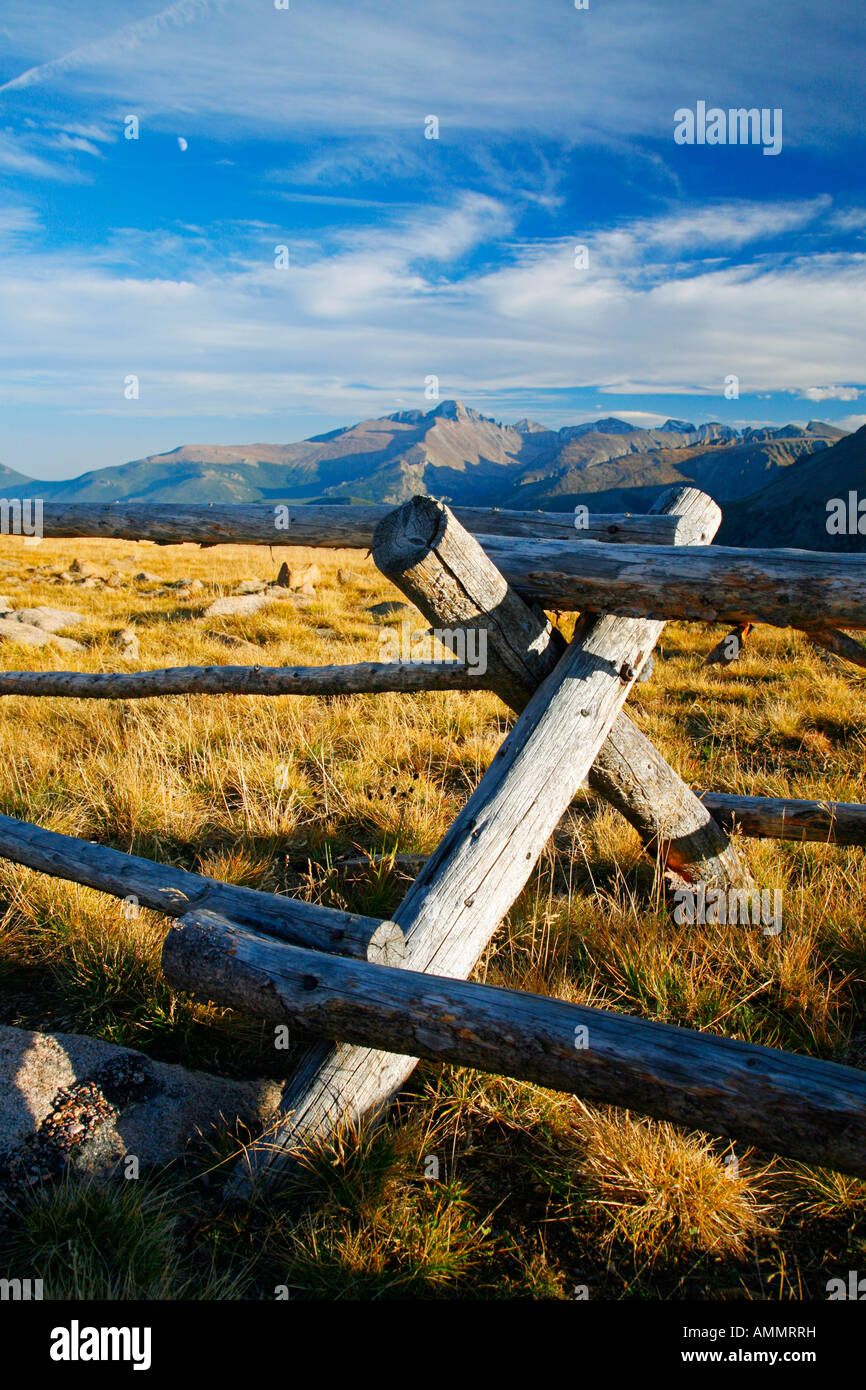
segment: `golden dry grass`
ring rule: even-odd
[[[497,1078],[424,1063],[388,1124],[372,1134],[345,1132],[310,1158],[305,1181],[291,1194],[272,1193],[244,1211],[223,1206],[214,1172],[235,1149],[229,1137],[196,1154],[184,1175],[140,1183],[141,1197],[109,1210],[71,1183],[5,1215],[0,1257],[41,1260],[65,1241],[79,1251],[73,1283],[53,1260],[58,1288],[100,1290],[109,1276],[95,1257],[112,1221],[132,1233],[151,1202],[166,1273],[154,1281],[152,1255],[131,1269],[120,1295],[271,1297],[283,1285],[292,1295],[573,1298],[585,1287],[593,1297],[822,1297],[826,1280],[863,1262],[866,1184],[759,1155],[737,1153],[704,1137]],[[0,809],[19,818],[241,883],[384,915],[405,891],[405,878],[387,868],[346,879],[330,867],[344,850],[427,853],[434,847],[493,756],[511,717],[493,696],[451,694],[321,699],[206,696],[119,702],[0,698]],[[857,849],[752,841],[741,844],[758,884],[784,890],[784,929],[776,939],[753,929],[677,925],[633,832],[613,811],[586,795],[577,801],[476,972],[480,978],[863,1066],[864,857]],[[396,594],[359,552],[291,552],[318,564],[324,575],[311,608],[276,605],[248,619],[202,620],[205,604],[246,577],[273,577],[283,554],[259,548],[165,547],[89,541],[27,544],[6,537],[0,557],[0,590],[18,606],[46,603],[84,612],[86,651],[71,656],[4,645],[6,668],[124,670],[111,634],[132,622],[141,638],[140,666],[248,663],[210,634],[216,631],[260,645],[262,664],[328,664],[377,658],[380,621],[363,610]],[[759,629],[736,668],[701,669],[720,632],[673,625],[664,632],[653,681],[633,692],[629,710],[690,783],[735,792],[866,801],[866,680],[793,633]],[[149,912],[127,921],[121,903],[0,861],[0,1022],[97,1034],[171,1060],[243,1076],[276,1072],[268,1032],[258,1023],[177,995],[161,979],[157,962],[166,921]],[[76,557],[129,576],[122,588],[84,590],[51,580]],[[203,581],[204,592],[184,601],[131,579],[140,570]],[[435,1157],[440,1177],[424,1177]]]

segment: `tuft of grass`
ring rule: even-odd
[[[661,1260],[699,1254],[742,1258],[759,1234],[768,1235],[771,1205],[761,1192],[767,1171],[749,1171],[748,1156],[739,1161],[730,1149],[726,1155],[714,1151],[703,1134],[685,1133],[670,1125],[634,1118],[629,1113],[619,1114],[588,1113],[577,1126],[585,1147],[581,1171],[587,1183],[589,1204],[603,1210],[604,1241],[610,1245],[620,1241],[649,1265]]]
[[[200,1261],[191,1267],[180,1236],[183,1214],[183,1193],[173,1186],[124,1181],[110,1185],[66,1178],[52,1187],[39,1189],[29,1200],[20,1219],[0,1236],[0,1264],[22,1278],[42,1278],[46,1300],[219,1299],[241,1297],[247,1281],[242,1273],[204,1267]]]

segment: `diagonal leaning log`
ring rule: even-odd
[[[442,504],[419,496],[382,520],[374,536],[373,556],[379,569],[442,631],[477,629],[485,639],[489,685],[518,713],[561,656],[566,643],[544,614],[528,605],[506,581],[478,543]],[[750,878],[722,827],[623,711],[601,748],[589,776],[590,785],[616,807],[637,831],[651,856],[659,855],[671,883],[698,882],[729,887],[750,887]],[[656,514],[679,517],[676,538],[678,544],[695,545],[711,541],[722,515],[713,500],[692,488],[673,488],[656,502]]]
[[[531,697],[482,779],[393,916],[406,934],[404,963],[407,969],[466,979],[528,878],[550,836],[581,785],[621,709],[637,674],[663,629],[663,621],[584,614],[564,655]],[[306,1052],[282,1096],[280,1121],[270,1140],[252,1145],[229,1187],[238,1196],[268,1169],[268,1177],[290,1165],[298,1147],[332,1129],[343,1118],[359,1119],[383,1108],[412,1072],[417,1059],[347,1044],[317,1045]],[[490,595],[490,623],[498,622],[497,599]],[[500,578],[500,598],[507,587]],[[419,536],[418,553],[426,542]]]

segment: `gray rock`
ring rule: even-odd
[[[235,1081],[156,1061],[130,1049],[75,1034],[44,1034],[0,1025],[0,1180],[5,1189],[20,1189],[61,1174],[67,1167],[81,1174],[106,1175],[114,1171],[126,1155],[136,1155],[142,1169],[162,1165],[180,1156],[191,1138],[221,1124],[230,1129],[239,1120],[254,1129],[262,1128],[276,1109],[281,1083],[265,1080]]]
[[[45,632],[54,633],[81,623],[84,619],[82,615],[76,612],[51,607],[42,605],[33,607],[17,609],[9,615],[13,620],[40,629]]]
[[[313,604],[315,595],[301,592],[294,592],[282,587],[274,585],[268,587],[265,591],[269,598],[277,600],[284,603],[288,603],[297,608],[307,608]]]
[[[89,562],[80,560],[75,558],[69,568],[69,572],[78,580],[83,580],[89,578],[93,578],[100,579],[105,577],[105,572]]]
[[[321,581],[321,572],[319,566],[315,563],[298,566],[291,570],[285,561],[281,566],[275,586],[311,595],[315,594],[315,585]]]
[[[112,639],[112,646],[118,648],[125,659],[132,660],[139,660],[139,639],[134,627],[124,627],[117,632]]]
[[[272,598],[268,593],[226,596],[218,599],[209,605],[205,611],[204,616],[208,618],[227,616],[248,616],[255,613],[272,602]]]
[[[13,602],[4,596],[0,596],[0,614],[7,616],[14,606]]]
[[[235,594],[242,595],[258,594],[263,592],[266,586],[264,580],[256,579],[246,579],[238,583],[235,588]]]
[[[230,649],[239,655],[252,660],[254,664],[263,664],[262,659],[265,655],[265,648],[230,634],[211,631],[206,633],[205,637]]]
[[[85,650],[83,644],[69,638],[62,637],[25,623],[15,621],[11,618],[3,617],[0,620],[0,640],[7,640],[30,647],[52,646],[66,652]]]

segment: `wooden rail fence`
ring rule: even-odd
[[[567,515],[456,508],[419,496],[401,507],[291,506],[282,531],[280,508],[45,504],[45,536],[94,536],[176,542],[369,547],[377,566],[439,630],[452,633],[452,660],[312,668],[190,667],[124,673],[0,672],[0,695],[134,699],[177,694],[318,695],[489,688],[516,712],[516,723],[466,804],[389,922],[230,885],[0,816],[0,857],[137,902],[179,920],[166,937],[162,966],[170,983],[229,1006],[297,1026],[311,1041],[284,1087],[279,1122],[248,1149],[229,1186],[241,1195],[258,1179],[291,1173],[300,1150],[348,1117],[359,1120],[382,1111],[422,1056],[491,1070],[866,1176],[866,1074],[853,1068],[536,996],[469,983],[467,977],[530,875],[556,825],[585,780],[631,822],[672,886],[695,884],[749,892],[754,886],[730,833],[854,845],[866,844],[866,806],[731,795],[690,789],[624,712],[625,702],[668,618],[796,627],[845,659],[866,665],[866,650],[840,628],[866,629],[866,569],[862,558],[796,551],[740,551],[710,546],[722,516],[714,501],[691,488],[672,489],[645,517],[592,515],[580,530]],[[473,629],[487,634],[487,669],[470,670],[457,659],[460,638]],[[567,644],[541,608],[581,611],[574,635]]]

